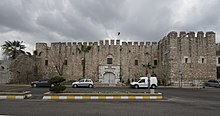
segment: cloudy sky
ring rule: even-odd
[[[117,39],[117,32],[121,32],[120,39],[127,41],[158,41],[170,31],[202,31],[213,31],[217,33],[217,37],[216,41],[220,42],[220,0],[1,0],[0,5],[0,44],[2,45],[7,40],[15,40],[24,41],[28,51],[34,51],[36,42],[44,42],[48,43],[55,42],[67,42],[92,41],[97,41],[105,39]]]

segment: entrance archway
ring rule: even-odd
[[[115,81],[116,77],[114,73],[108,72],[104,74],[103,79],[103,83],[111,84],[115,84]]]

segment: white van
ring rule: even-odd
[[[148,77],[140,77],[140,79],[136,82],[132,82],[130,83],[130,87],[138,89],[136,88],[148,88]],[[158,84],[157,77],[150,77],[150,86],[153,90],[154,89],[158,86],[157,82]]]

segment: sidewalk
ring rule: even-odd
[[[32,86],[28,85],[20,84],[22,85],[18,84],[0,84],[0,91],[2,92],[6,92],[6,91],[10,92],[17,91],[23,91],[23,89],[29,88]]]

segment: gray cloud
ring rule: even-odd
[[[218,14],[220,11],[220,2],[217,0],[211,0],[207,1],[201,0],[146,0],[136,0],[138,1],[130,0],[15,0],[1,0],[0,5],[0,44],[3,44],[5,40],[22,40],[30,47],[29,50],[33,50],[36,42],[48,42],[48,43],[56,41],[97,41],[104,39],[116,38],[117,32],[120,31],[121,33],[120,39],[124,40],[139,41],[158,41],[170,31],[174,30],[181,31],[215,31],[217,34],[217,41],[220,42],[219,38],[220,26],[220,17]]]

